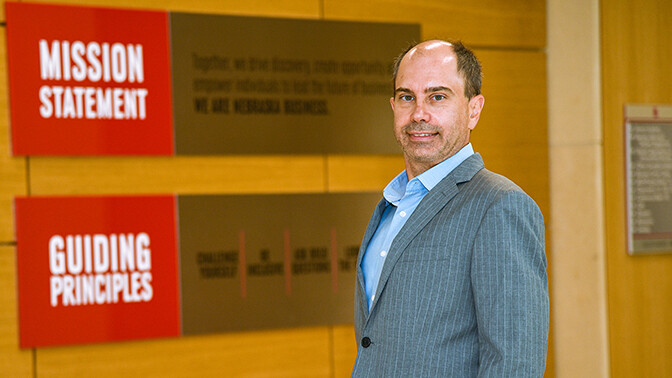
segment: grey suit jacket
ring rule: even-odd
[[[357,377],[539,377],[544,374],[548,337],[549,305],[544,244],[544,227],[541,212],[533,200],[509,180],[485,169],[480,155],[474,154],[458,166],[425,196],[394,240],[386,258],[371,311],[368,310],[361,267],[362,256],[379,223],[387,203],[383,198],[376,208],[364,236],[357,263],[357,282],[355,296],[355,328],[358,345],[358,353],[352,376]]]

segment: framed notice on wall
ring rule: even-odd
[[[652,253],[672,253],[672,105],[625,105],[626,153],[628,251],[630,255]]]

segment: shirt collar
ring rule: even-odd
[[[464,161],[474,153],[471,143],[469,143],[452,156],[414,178],[413,180],[418,180],[428,191],[432,189],[445,177]],[[407,186],[409,182],[406,169],[398,175],[387,185],[383,191],[383,195],[386,200],[394,205],[405,196]]]

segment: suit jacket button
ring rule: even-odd
[[[371,341],[369,337],[363,337],[361,341],[361,345],[365,348],[367,348],[371,345]]]

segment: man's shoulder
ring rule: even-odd
[[[440,183],[441,190],[452,190],[451,187],[457,187],[458,192],[462,195],[477,201],[483,201],[487,202],[494,201],[503,197],[510,197],[527,202],[528,201],[534,203],[534,201],[523,189],[511,180],[503,175],[493,172],[487,169],[480,154],[475,153],[463,162]]]
[[[524,192],[522,188],[505,176],[491,171],[484,167],[483,169],[479,170],[470,181],[477,186],[482,187],[483,189],[509,192],[507,191],[520,192]]]
[[[502,175],[483,168],[476,173],[470,180],[459,185],[461,192],[466,195],[475,198],[488,202],[495,202],[507,198],[507,201],[521,202],[530,202],[536,204],[534,200],[518,185],[508,178]]]

